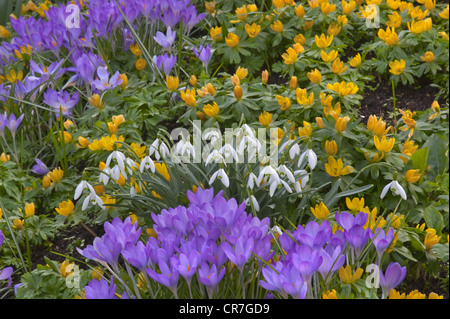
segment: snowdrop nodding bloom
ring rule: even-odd
[[[150,157],[151,156],[145,156],[143,160],[141,161],[140,168],[140,172],[143,173],[144,169],[146,170],[151,169],[152,173],[155,173],[155,165],[153,161]]]
[[[90,191],[91,195],[92,193],[95,194],[95,191],[93,187],[89,183],[85,181],[81,181],[77,186],[75,190],[74,199],[75,200],[77,200],[81,195],[84,189],[88,189]]]
[[[119,173],[118,178],[114,177],[116,180],[120,178],[120,174],[122,174],[125,179],[127,179],[127,174],[125,170],[125,166],[126,158],[124,154],[122,152],[118,151],[113,151],[108,157],[105,164],[106,164],[105,167],[108,168],[111,163],[112,159],[116,159],[118,165],[116,165],[112,171],[113,172],[119,171]]]
[[[225,159],[221,153],[217,150],[213,150],[208,156],[205,161],[205,165],[207,165],[213,162],[216,163],[225,163]]]
[[[209,184],[212,185],[216,178],[220,179],[223,185],[228,188],[229,186],[229,179],[227,175],[223,169],[220,169],[214,173],[209,181]]]
[[[401,185],[395,180],[393,180],[393,181],[389,183],[384,187],[380,196],[380,197],[382,200],[390,189],[392,191],[394,195],[400,195],[402,199],[407,200],[406,192],[405,191]]]
[[[160,141],[161,140],[157,139],[151,144],[149,152],[149,156],[155,154],[155,157],[158,161],[161,157],[163,158],[170,154],[170,152],[167,146],[164,142],[160,142]]]
[[[289,153],[291,159],[294,159],[296,155],[297,156],[301,152],[300,147],[298,143],[295,144],[290,148]]]
[[[300,157],[297,165],[300,166],[304,159],[306,156],[306,158],[311,169],[312,170],[316,167],[317,163],[317,156],[312,149],[309,149],[303,153],[302,154]]]
[[[286,176],[291,183],[295,183],[295,179],[293,173],[284,165],[280,165],[277,169],[279,176],[282,177]]]
[[[194,147],[190,142],[182,140],[180,140],[176,145],[175,147],[177,154],[182,156],[186,155],[188,156],[192,155],[194,158],[195,154],[195,150]]]
[[[250,205],[250,200],[256,212],[259,212],[260,209],[259,204],[255,196],[253,195],[252,195],[246,200],[246,204],[249,205]]]
[[[256,182],[257,184],[258,182],[258,177],[254,174],[251,172],[249,175],[248,181],[247,183],[247,187],[250,187],[248,188],[253,189]]]
[[[277,176],[277,177],[273,179],[273,180],[270,184],[269,194],[272,198],[276,189],[282,187],[283,185],[285,189],[290,193],[292,193],[292,189],[291,188],[286,182],[282,180]]]
[[[225,159],[229,158],[231,155],[235,160],[237,163],[238,161],[238,159],[237,154],[233,147],[228,143],[227,143],[218,151],[222,154],[223,154]]]
[[[267,165],[261,170],[259,175],[258,178],[258,184],[261,184],[263,178],[265,177],[269,177],[269,179],[268,181],[270,185],[274,180],[279,180],[278,172],[270,165]]]
[[[109,181],[111,173],[111,168],[107,167],[108,168],[103,169],[99,176],[99,182],[104,183],[102,184],[107,185]]]
[[[87,207],[89,203],[93,204],[93,205],[97,204],[100,208],[105,209],[102,199],[97,195],[94,193],[90,193],[85,199],[83,202],[82,207],[83,212]]]

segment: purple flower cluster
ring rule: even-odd
[[[58,117],[62,115],[67,116],[71,116],[73,107],[78,103],[79,99],[79,92],[74,92],[71,97],[68,92],[62,90],[58,92],[50,88],[44,93],[44,98],[43,102],[52,108]]]
[[[117,267],[120,255],[132,266],[147,274],[151,279],[167,287],[176,295],[180,277],[184,278],[190,289],[190,285],[194,275],[197,274],[199,280],[207,289],[211,298],[215,289],[226,273],[225,263],[231,261],[242,273],[247,262],[254,259],[253,254],[264,260],[272,259],[271,240],[272,236],[269,231],[269,219],[261,220],[245,213],[245,203],[238,205],[235,199],[226,200],[221,190],[215,197],[213,188],[204,190],[199,188],[195,194],[189,190],[187,196],[190,201],[189,207],[180,206],[163,211],[159,214],[151,213],[157,238],[152,237],[145,243],[137,240],[141,231],[137,227],[137,223],[131,224],[129,217],[123,222],[116,218],[110,223],[105,224],[106,234],[101,238],[95,238],[94,244],[79,252],[85,257],[99,262],[106,266]]]
[[[11,286],[12,282],[11,276],[13,272],[13,268],[11,267],[7,267],[3,269],[0,269],[0,281],[4,280],[8,280],[8,288]],[[4,241],[4,236],[2,231],[0,229],[0,245],[1,247]]]

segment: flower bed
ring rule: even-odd
[[[56,3],[48,1],[10,2],[1,12],[15,12],[0,18],[0,234],[0,290],[4,298],[31,299],[54,298],[74,299],[434,299],[448,298],[448,4],[433,0],[410,1],[386,0],[232,1],[78,0]]]

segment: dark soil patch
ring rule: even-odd
[[[444,107],[446,102],[443,98],[435,99],[439,89],[431,86],[431,82],[427,81],[423,81],[417,85],[402,85],[400,82],[395,89],[395,93],[397,113],[397,120],[402,117],[398,109],[414,111],[426,111],[436,99],[442,107]],[[382,117],[390,126],[393,122],[393,98],[391,82],[386,81],[380,81],[378,87],[373,91],[367,88],[363,94],[363,98],[359,112],[359,117],[365,124],[370,115],[375,115],[378,117]]]
[[[438,277],[434,277],[427,273],[422,270],[417,278],[412,274],[411,276],[407,276],[407,279],[397,290],[403,293],[408,294],[413,290],[417,290],[428,298],[429,294],[433,292],[447,299],[449,298],[449,293],[448,278],[446,284],[443,279],[448,277],[448,264],[444,263],[441,263],[441,269]]]

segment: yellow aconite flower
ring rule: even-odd
[[[215,102],[211,105],[212,104],[208,104],[204,105],[203,110],[204,113],[210,117],[216,117],[219,112],[219,108],[216,102]]]
[[[144,69],[145,69],[146,65],[146,60],[145,60],[141,58],[140,58],[136,61],[135,65],[136,69],[140,71]]]
[[[420,6],[412,6],[406,9],[408,9],[408,15],[413,19],[424,20],[428,13],[428,10],[423,11]]]
[[[210,33],[210,35],[214,42],[215,42],[219,41],[222,37],[222,27],[217,27],[219,26],[211,28]]]
[[[417,289],[412,291],[406,296],[406,299],[425,299],[427,295],[420,293]]]
[[[299,137],[309,137],[311,135],[312,131],[312,127],[310,123],[306,121],[303,121],[303,127],[298,127]]]
[[[243,21],[247,19],[247,8],[244,4],[244,6],[237,8],[236,7],[235,13],[237,17],[240,21]]]
[[[327,290],[326,292],[323,292],[322,297],[322,299],[338,299],[337,297],[337,293],[335,289],[330,290],[332,291]]]
[[[316,124],[317,124],[319,128],[324,128],[323,119],[320,117],[316,117],[315,120],[316,120]]]
[[[375,152],[365,152],[364,155],[366,159],[367,160],[372,163],[376,163],[380,161],[384,158],[384,154],[383,152],[379,153]]]
[[[17,81],[22,81],[23,77],[23,72],[22,70],[16,73],[16,72],[13,68],[8,75],[7,73],[5,76],[8,81],[12,83],[17,83]]]
[[[330,36],[337,36],[340,32],[342,28],[342,26],[335,22],[331,22],[327,30],[327,34]]]
[[[363,212],[367,213],[369,217],[368,218],[365,225],[362,227],[365,229],[370,228],[373,232],[376,225],[376,228],[382,228],[386,224],[386,220],[382,217],[381,216],[377,218],[377,207],[375,207],[371,212],[368,206],[364,206]]]
[[[323,202],[320,202],[320,204],[316,204],[315,207],[316,208],[310,207],[310,209],[313,215],[317,218],[321,220],[323,220],[327,218],[329,214],[329,210],[328,209]]]
[[[329,51],[331,52],[327,54],[324,50],[321,50],[321,56],[322,60],[326,63],[329,63],[333,61],[337,58],[338,54],[337,50],[335,50]]]
[[[315,20],[308,20],[304,21],[303,29],[305,30],[305,31],[310,29],[314,26]]]
[[[399,294],[401,293],[395,290],[396,289],[391,289],[389,293],[389,297],[387,298],[392,299],[405,299],[405,293]]]
[[[333,40],[333,36],[324,36],[326,35],[322,33],[320,36],[320,37],[316,35],[315,38],[315,42],[318,47],[322,49],[327,48],[331,44]]]
[[[139,158],[143,158],[145,155],[146,147],[147,146],[136,143],[131,143],[130,147],[132,148],[132,149],[136,154]]]
[[[35,204],[33,203],[26,203],[25,206],[25,213],[26,217],[32,217],[35,213]]]
[[[342,282],[346,284],[350,284],[361,278],[361,277],[363,273],[363,269],[359,268],[353,273],[350,265],[346,265],[345,267],[341,267],[338,272],[340,278]]]
[[[346,130],[347,126],[347,121],[348,123],[349,119],[348,117],[342,117],[344,118],[339,117],[336,121],[335,124],[335,128],[338,133],[341,133]]]
[[[59,207],[55,209],[59,215],[66,216],[66,217],[72,214],[74,210],[74,205],[72,201],[71,200],[67,200],[60,203],[59,202]]]
[[[69,259],[66,259],[65,261],[60,264],[60,273],[63,278],[66,278],[73,273],[74,267],[75,267],[75,263],[70,263]]]
[[[443,299],[443,295],[439,295],[433,292],[432,291],[429,295],[428,299]]]
[[[378,32],[378,37],[388,45],[393,46],[397,45],[398,43],[398,36],[394,29],[394,28],[387,27],[387,29],[386,30],[380,29]]]
[[[296,90],[297,86],[297,83],[298,81],[296,76],[292,76],[289,83],[289,89],[292,91]]]
[[[298,34],[294,37],[294,42],[300,44],[300,45],[304,45],[306,43],[306,39],[304,35],[300,33]]]
[[[338,151],[338,147],[336,141],[332,140],[333,141],[329,141],[327,140],[324,147],[327,154],[327,155],[332,156],[336,155]]]
[[[426,18],[428,19],[418,21],[412,20],[411,23],[407,22],[408,29],[413,33],[418,34],[422,33],[431,29],[432,27],[432,19],[430,18]]]
[[[235,85],[233,91],[234,95],[237,100],[241,100],[243,96],[243,91],[240,85]]]
[[[391,213],[387,218],[390,223],[390,226],[394,228],[394,229],[398,229],[401,225],[403,221],[405,216],[404,215],[400,215],[400,216],[393,213]]]
[[[114,125],[118,126],[126,121],[125,120],[125,119],[123,115],[121,113],[120,115],[114,116],[112,116],[112,121]]]
[[[409,140],[409,137],[407,141],[406,140],[402,148],[402,154],[404,154],[408,156],[409,157],[411,157],[418,148],[418,145],[414,145],[414,142]],[[402,156],[399,157],[404,161],[405,165],[408,161],[408,159]]]
[[[52,182],[56,182],[56,183],[61,181],[64,175],[64,171],[60,168],[55,168],[54,170],[48,173],[48,175]]]
[[[332,108],[331,104],[324,106],[323,111],[326,117],[329,115],[331,115],[335,120],[337,122],[341,112],[340,102],[337,102]]]
[[[124,90],[125,90],[128,84],[128,78],[126,74],[124,73],[123,73],[119,75],[119,79],[123,81],[122,82],[120,85],[121,89]]]
[[[291,104],[291,102],[289,98],[288,97],[284,97],[280,95],[276,95],[275,98],[277,99],[278,103],[279,104],[282,111],[284,111],[290,108]]]
[[[167,88],[171,91],[177,91],[179,84],[179,80],[178,76],[172,76],[166,75],[166,80]]]
[[[436,235],[436,230],[432,228],[428,228],[426,231],[425,239],[424,240],[424,244],[427,251],[429,251],[435,244],[439,243],[441,237]]]
[[[331,109],[331,105],[333,98],[333,96],[332,95],[328,95],[324,92],[321,92],[320,95],[320,100],[321,104],[325,107],[330,107]]]
[[[324,15],[328,15],[330,13],[334,12],[336,9],[336,5],[332,4],[327,1],[325,3],[325,1],[320,4],[320,7],[321,11]]]
[[[272,24],[270,26],[271,29],[276,32],[279,33],[283,32],[284,28],[283,23],[279,20],[276,21]]]
[[[303,18],[305,14],[305,10],[303,6],[301,5],[299,5],[295,7],[294,11],[297,17],[302,18]]]
[[[437,101],[433,101],[431,108],[433,112],[428,118],[428,120],[431,120],[440,115],[441,111],[439,103]]]
[[[402,22],[402,18],[401,17],[397,11],[394,11],[392,14],[388,15],[389,21],[386,22],[386,26],[392,28],[398,28],[400,27]]]
[[[184,90],[180,90],[181,98],[187,105],[191,107],[195,107],[197,105],[195,95],[196,97],[196,93],[195,89],[188,89]]]
[[[428,52],[425,52],[424,56],[422,56],[420,57],[422,61],[429,63],[433,62],[435,58],[434,55],[434,53],[430,51],[426,51]]]
[[[362,61],[362,59],[360,53],[359,53],[349,61],[349,63],[352,67],[356,68],[360,66]]]
[[[364,197],[360,198],[360,199],[356,197],[351,200],[349,197],[346,197],[346,204],[348,209],[354,212],[362,212],[364,208],[364,204],[365,202]]]
[[[294,48],[290,47],[286,50],[286,53],[283,53],[282,56],[283,59],[285,64],[289,65],[294,63],[297,61],[298,55],[297,51]]]
[[[378,151],[387,153],[387,152],[391,151],[394,146],[395,142],[395,138],[392,138],[388,140],[384,135],[381,139],[381,140],[377,137],[379,136],[374,136],[374,144]]]
[[[298,88],[296,90],[296,97],[297,103],[303,107],[305,107],[309,105],[312,105],[314,101],[314,94],[312,91],[311,93],[308,97],[307,93],[308,94],[306,89],[302,89]]]
[[[137,44],[132,44],[130,45],[130,49],[133,54],[134,55],[138,57],[142,56],[143,54],[143,53],[138,44],[136,43]]]
[[[266,111],[265,111],[259,115],[259,122],[264,126],[269,126],[271,124],[272,120],[272,114],[271,114]]]
[[[215,1],[209,1],[211,2],[205,1],[205,7],[206,11],[212,15],[215,13]]]
[[[23,220],[19,219],[15,219],[14,218],[12,227],[15,229],[19,230],[23,229]]]
[[[435,8],[436,4],[436,0],[425,0],[424,2],[425,8],[429,11],[431,11]]]
[[[248,74],[248,70],[247,68],[239,67],[238,68],[235,73],[236,76],[241,80],[245,78]]]
[[[322,76],[319,70],[318,69],[314,69],[314,70],[307,73],[307,77],[308,77],[310,81],[316,84],[319,84],[321,82],[322,78]]]
[[[239,42],[239,37],[235,34],[231,32],[230,32],[225,39],[225,41],[228,47],[233,48],[237,46],[238,46]]]
[[[325,169],[328,175],[329,175],[333,177],[337,177],[346,175],[351,174],[354,170],[354,168],[350,166],[346,166],[344,167],[342,159],[338,159],[338,161],[335,160],[333,156],[329,156],[328,159],[328,163],[325,163]]]
[[[10,155],[7,155],[3,152],[0,156],[0,163],[5,162],[9,160],[10,160]]]
[[[358,86],[351,82],[347,83],[344,81],[340,82],[342,83],[337,82],[333,83],[328,83],[327,85],[327,89],[332,90],[341,95],[344,96],[355,94],[357,93],[359,89]]]
[[[42,185],[44,189],[48,189],[52,184],[52,182],[49,176],[47,175],[43,177],[42,181]]]
[[[23,59],[25,57],[29,57],[32,53],[32,48],[28,43],[27,46],[20,46],[20,51],[16,49],[14,51],[16,55],[19,59]]]
[[[341,15],[337,17],[337,23],[341,26],[343,27],[344,26],[348,23],[348,19],[345,15]]]
[[[444,10],[440,12],[439,15],[441,18],[446,19],[448,20],[449,18],[449,6],[448,3],[445,9],[442,9]]]
[[[100,281],[104,273],[100,268],[97,267],[92,270],[92,276],[91,274],[92,279],[96,279],[96,280]]]
[[[7,38],[11,37],[11,33],[3,26],[0,25],[0,38]]]
[[[103,102],[99,94],[93,94],[92,96],[88,98],[89,103],[95,107],[100,109],[104,107]]]
[[[356,2],[353,0],[349,0],[351,1],[347,2],[344,0],[341,1],[343,13],[347,15],[352,12],[355,8],[356,6]]]
[[[344,65],[344,62],[340,61],[339,57],[338,59],[337,57],[332,64],[331,68],[332,72],[339,75],[346,71],[347,67],[347,66]]]
[[[198,80],[196,76],[195,75],[191,75],[189,80],[189,84],[195,87],[198,83]]]
[[[284,7],[285,5],[285,4],[284,0],[272,0],[272,3],[276,9],[280,9]]]
[[[399,61],[397,60],[389,62],[389,66],[390,68],[389,72],[395,75],[399,75],[403,72],[406,65],[405,61],[402,59]]]
[[[251,24],[253,25],[246,24],[245,26],[245,30],[250,38],[254,38],[258,35],[261,30],[261,26],[256,24],[256,23]]]
[[[168,181],[170,181],[171,178],[167,168],[167,165],[164,163],[155,163],[155,167],[159,174],[163,175],[164,178]]]
[[[389,133],[389,132],[392,128],[392,126],[389,126],[386,130],[386,122],[381,119],[376,119],[378,118],[374,115],[370,115],[367,124],[367,129],[372,132],[379,137],[381,137]]]
[[[313,9],[319,6],[320,5],[319,0],[308,0],[308,3],[311,9]]]

